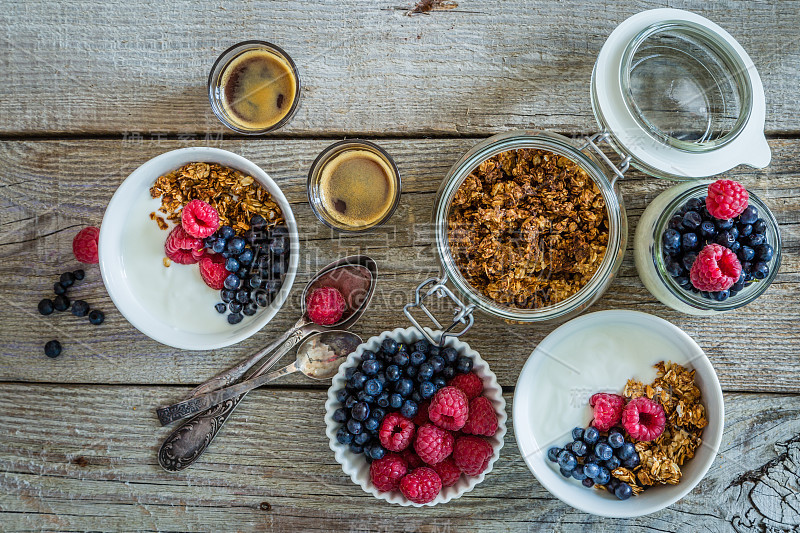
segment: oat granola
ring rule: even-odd
[[[214,207],[219,215],[220,223],[230,225],[238,232],[250,230],[250,220],[254,214],[259,214],[271,225],[283,223],[283,216],[279,206],[274,202],[270,194],[254,178],[234,169],[214,163],[194,162],[159,177],[151,188],[150,193],[153,198],[161,197],[162,204],[158,211],[165,214],[167,219],[176,223],[180,221],[181,211],[188,202],[194,199],[200,199]],[[161,229],[168,229],[162,218],[153,213],[150,218],[155,220]]]
[[[632,471],[622,468],[615,469],[611,474],[616,478],[629,483],[635,495],[648,486],[659,484],[677,484],[681,478],[681,467],[687,459],[693,458],[702,441],[701,437],[703,429],[708,424],[700,390],[694,382],[695,372],[675,363],[662,361],[654,365],[658,372],[657,377],[651,384],[645,384],[636,380],[629,380],[623,392],[624,396],[629,399],[645,396],[661,404],[666,414],[666,428],[661,436],[650,442],[636,442],[635,447],[639,454],[641,463]]]
[[[573,161],[548,151],[532,149],[521,149],[503,152],[481,163],[466,179],[454,196],[449,219],[449,240],[455,261],[461,273],[472,286],[496,302],[518,308],[531,309],[550,306],[571,296],[587,284],[597,270],[605,254],[608,240],[608,218],[605,201],[598,187],[585,171]]]

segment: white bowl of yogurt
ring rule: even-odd
[[[612,310],[591,313],[569,321],[552,332],[537,346],[522,369],[516,385],[513,407],[514,430],[520,451],[530,470],[546,489],[568,505],[591,514],[609,517],[634,517],[653,513],[674,503],[691,491],[702,479],[716,457],[723,431],[724,409],[721,387],[711,363],[697,343],[678,327],[656,316],[634,311]],[[588,405],[589,397],[596,392],[622,392],[629,377],[649,384],[657,376],[653,365],[662,360],[674,362],[696,371],[695,382],[701,391],[708,424],[703,430],[702,443],[693,458],[687,460],[681,468],[682,478],[677,485],[656,485],[626,500],[620,500],[605,490],[583,487],[579,481],[562,477],[556,464],[547,459],[547,450],[552,446],[562,446],[572,440],[571,431],[573,427],[587,427],[592,419],[592,410]]]
[[[156,341],[176,348],[190,350],[211,350],[235,344],[258,332],[275,316],[287,298],[295,278],[299,259],[299,243],[297,226],[289,203],[275,182],[258,166],[241,156],[225,150],[205,147],[190,147],[164,153],[144,163],[126,178],[114,194],[105,211],[99,238],[99,263],[104,284],[117,309],[135,328]],[[220,301],[219,291],[210,288],[203,281],[196,265],[171,264],[167,269],[164,265],[164,243],[168,232],[159,229],[149,215],[161,206],[161,198],[151,198],[149,190],[157,178],[188,163],[198,161],[216,163],[237,169],[255,179],[268,191],[283,213],[290,240],[289,263],[282,285],[271,304],[233,326],[213,306]]]

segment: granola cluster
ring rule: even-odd
[[[533,149],[521,149],[503,152],[484,161],[468,176],[455,194],[449,217],[449,242],[457,266],[467,281],[484,295],[501,304],[526,309],[532,309],[550,306],[575,294],[589,281],[597,270],[605,254],[608,240],[608,217],[605,202],[599,188],[584,170],[571,160],[548,151]]]
[[[250,220],[254,214],[259,214],[271,225],[280,224],[283,220],[282,212],[269,193],[254,178],[234,169],[214,163],[193,162],[158,178],[150,189],[150,193],[153,198],[161,197],[162,204],[158,211],[165,214],[168,220],[179,224],[183,207],[194,199],[203,200],[215,208],[220,218],[220,223],[232,226],[238,233],[250,230]],[[167,229],[168,224],[153,212],[150,218],[156,221],[161,229]]]
[[[675,363],[662,361],[654,365],[658,372],[657,377],[651,384],[644,384],[636,380],[629,380],[623,392],[624,397],[631,398],[645,396],[658,402],[664,409],[666,416],[666,427],[663,434],[652,442],[636,442],[635,447],[640,456],[641,464],[632,471],[621,467],[614,470],[611,475],[630,484],[634,494],[638,494],[648,486],[659,484],[677,484],[681,477],[681,467],[687,459],[693,458],[702,441],[701,437],[703,429],[708,424],[700,390],[694,382],[695,372]]]

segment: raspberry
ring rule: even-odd
[[[733,218],[739,215],[745,210],[748,205],[749,196],[747,190],[742,185],[735,181],[731,180],[718,180],[708,186],[708,194],[706,198],[706,208],[713,217],[720,219],[728,219]]]
[[[406,462],[400,455],[393,453],[388,453],[383,458],[373,461],[370,467],[370,479],[377,489],[384,492],[397,490],[401,479],[405,476],[408,471],[408,466]]]
[[[403,477],[400,483],[400,490],[406,498],[415,503],[421,504],[428,503],[435,499],[441,490],[442,486],[442,482],[439,476],[433,469],[426,467],[422,467],[414,470],[409,474]]]
[[[690,279],[693,286],[702,291],[709,291],[713,292],[727,290],[739,279],[742,270],[741,263],[733,251],[718,244],[707,244],[700,252],[692,265],[690,272]]]
[[[398,452],[406,449],[412,443],[415,432],[415,427],[412,421],[404,417],[397,413],[390,413],[385,416],[379,430],[379,438],[381,443],[387,450]]]
[[[414,444],[414,448],[421,460],[429,465],[433,465],[442,461],[452,453],[454,441],[453,436],[448,432],[432,424],[429,423],[418,428],[416,438]]]
[[[615,394],[603,393],[596,393],[590,399],[589,405],[593,407],[594,415],[593,426],[600,431],[607,431],[615,425],[619,423],[625,403],[624,397]]]
[[[498,418],[491,401],[484,397],[480,396],[470,401],[468,420],[461,430],[467,434],[492,436],[496,433],[498,426]]]
[[[453,456],[456,466],[464,473],[470,476],[476,476],[486,470],[489,460],[493,454],[493,450],[491,444],[483,438],[474,436],[463,436],[455,440]]]
[[[414,424],[418,427],[424,426],[426,424],[430,422],[428,414],[428,410],[431,402],[427,400],[419,404],[418,411],[417,415],[413,419]]]
[[[462,390],[470,401],[482,394],[483,390],[483,383],[480,377],[479,377],[474,373],[470,372],[465,374],[460,374],[451,379],[451,381],[447,384],[450,386],[454,386]]]
[[[412,469],[418,468],[424,465],[424,463],[414,451],[411,446],[399,453],[406,462],[407,462],[409,470],[414,470]]]
[[[99,262],[98,250],[99,228],[90,226],[80,230],[73,240],[73,254],[80,263],[95,264]]]
[[[468,416],[469,405],[465,393],[456,387],[448,386],[439,390],[432,399],[429,409],[429,418],[433,423],[441,428],[453,431],[460,430],[466,423]]]
[[[665,413],[663,408],[660,404],[653,400],[643,396],[632,399],[625,408],[622,415],[622,424],[624,429],[635,439],[643,441],[651,441],[659,437],[663,432],[665,428]]]
[[[441,478],[443,487],[448,487],[457,483],[461,475],[461,472],[452,457],[448,457],[444,461],[432,466],[432,467]]]
[[[210,204],[198,199],[193,199],[183,209],[181,215],[181,224],[184,230],[192,237],[203,238],[210,236],[220,227],[218,212]]]
[[[333,287],[320,287],[312,291],[307,300],[307,313],[310,319],[315,323],[319,325],[332,325],[338,322],[346,309],[346,303],[344,298],[340,291]]]
[[[182,226],[176,226],[169,234],[165,242],[165,253],[169,259],[179,264],[195,264],[204,256],[204,247],[201,239],[188,235]]]
[[[200,274],[204,282],[211,288],[216,290],[220,290],[224,288],[224,282],[229,273],[225,267],[225,258],[218,254],[208,254],[203,257],[199,263]]]

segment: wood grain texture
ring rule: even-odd
[[[342,471],[328,446],[323,419],[324,392],[304,391],[255,391],[201,460],[189,470],[174,475],[161,470],[156,461],[156,449],[168,430],[159,428],[151,407],[189,389],[177,387],[10,385],[0,387],[0,426],[7,428],[0,440],[0,509],[3,531],[60,530],[178,530],[182,531],[261,530],[280,532],[311,531],[416,531],[428,533],[563,530],[602,531],[612,527],[620,531],[730,531],[732,522],[745,532],[767,508],[759,498],[756,509],[747,496],[755,490],[758,496],[766,485],[753,475],[739,484],[740,477],[774,459],[776,464],[786,460],[772,444],[800,434],[800,398],[793,396],[726,394],[726,427],[718,457],[702,483],[677,504],[650,516],[623,521],[593,517],[568,507],[550,495],[529,472],[516,446],[512,422],[499,460],[484,482],[458,500],[423,511],[386,504],[361,491]],[[796,525],[795,515],[774,518],[768,524],[777,528]],[[512,397],[506,394],[510,415]]]
[[[290,326],[297,318],[299,293],[306,280],[320,267],[337,258],[354,253],[368,253],[378,262],[381,276],[370,312],[353,329],[365,339],[384,330],[408,326],[401,307],[409,301],[417,284],[438,271],[428,225],[437,188],[452,163],[477,140],[453,140],[394,140],[381,143],[395,157],[405,182],[400,205],[390,224],[369,235],[335,236],[315,219],[305,199],[306,169],[328,141],[226,141],[220,145],[253,160],[273,176],[293,206],[303,241],[299,276],[290,300],[267,327],[250,339],[233,347],[209,352],[185,352],[160,345],[138,332],[115,310],[102,285],[97,265],[90,268],[78,294],[107,313],[104,325],[94,328],[68,313],[42,317],[35,312],[38,300],[51,294],[52,284],[63,269],[77,267],[71,252],[71,241],[80,226],[100,223],[107,202],[122,179],[150,157],[187,144],[175,141],[133,143],[109,140],[0,142],[0,291],[7,305],[0,306],[0,380],[84,383],[197,384],[250,354]],[[800,140],[774,140],[774,163],[765,171],[739,169],[732,173],[767,202],[780,222],[784,245],[783,263],[777,279],[756,304],[720,316],[699,319],[681,315],[660,304],[642,286],[633,264],[631,243],[637,220],[646,204],[670,184],[632,172],[622,185],[630,223],[628,253],[618,276],[607,293],[592,309],[630,308],[656,314],[680,326],[704,348],[714,364],[725,390],[799,392],[800,386],[794,375],[800,370],[800,345],[795,341],[800,315],[796,297],[800,286],[800,185],[796,163],[800,158]],[[466,340],[488,360],[503,386],[512,385],[533,347],[554,328],[550,325],[509,325],[481,315]],[[44,359],[42,344],[55,336],[67,347],[58,360]],[[302,377],[293,377],[285,383],[308,384]]]
[[[612,30],[630,15],[665,4],[630,0],[602,0],[587,7],[570,2],[510,0],[461,0],[456,9],[408,17],[415,0],[233,1],[119,2],[7,0],[0,15],[4,81],[0,88],[0,132],[8,134],[112,134],[124,131],[182,134],[215,133],[225,131],[210,110],[206,89],[208,72],[219,54],[234,43],[248,39],[264,39],[282,45],[298,64],[305,90],[298,115],[280,134],[425,134],[468,135],[525,127],[587,132],[596,128],[590,106],[589,81],[596,55]],[[796,112],[796,74],[800,67],[800,2],[772,2],[673,0],[668,6],[692,10],[715,21],[737,38],[754,61],[762,77],[767,97],[767,130],[771,132],[800,132],[800,117]]]

